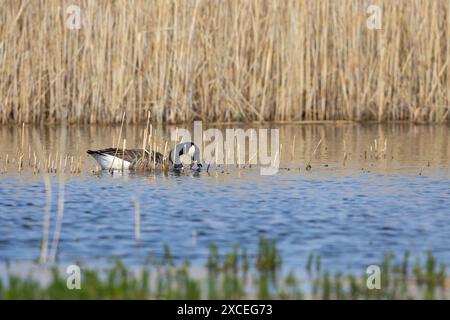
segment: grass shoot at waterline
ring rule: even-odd
[[[260,238],[257,255],[250,257],[245,249],[237,245],[228,253],[219,250],[215,244],[211,245],[209,255],[203,267],[199,270],[191,267],[188,261],[177,265],[172,258],[169,247],[165,246],[165,256],[161,259],[154,259],[138,270],[129,269],[119,259],[110,267],[99,269],[81,268],[83,275],[79,290],[67,290],[67,275],[56,267],[44,269],[51,277],[44,283],[31,275],[26,278],[18,277],[12,269],[8,272],[8,276],[0,282],[0,299],[328,299],[447,299],[450,291],[445,265],[439,265],[430,252],[422,263],[418,257],[413,263],[408,251],[401,257],[397,257],[392,253],[386,254],[380,264],[383,274],[380,280],[380,287],[370,289],[367,285],[368,277],[366,273],[359,275],[328,272],[321,267],[321,256],[310,255],[304,268],[303,277],[298,277],[294,273],[283,271],[281,254],[273,241]]]

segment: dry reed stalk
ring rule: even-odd
[[[123,154],[125,154],[126,146],[126,139],[124,139],[123,142]],[[121,171],[122,169],[122,174],[124,174],[124,162],[126,161],[122,160],[122,166]],[[117,155],[117,150],[116,153]]]
[[[80,155],[78,159],[77,171],[75,172],[78,174],[82,173],[81,172],[82,156]]]
[[[237,158],[236,167],[238,168],[238,172],[240,168],[240,149],[241,148],[237,147]]]
[[[150,120],[150,112],[148,112],[147,119],[147,121],[146,126],[144,130],[143,145],[143,149],[141,162],[142,166],[142,170],[145,170],[145,166],[144,162],[146,150],[146,145],[148,136]]]
[[[28,150],[28,165],[31,166],[31,146],[29,143]]]
[[[53,166],[53,170],[55,170],[55,173],[58,168],[58,163],[59,151],[57,150],[56,152],[54,161],[52,163],[54,167]]]
[[[281,162],[281,158],[280,154],[281,155],[282,144],[280,144],[280,149],[276,151],[274,159],[274,163],[277,163],[277,161],[279,161],[278,164],[279,163]],[[280,161],[278,158],[279,156],[280,158]]]
[[[279,150],[276,151],[279,151],[279,163],[281,163],[281,158],[282,154],[283,144],[280,143],[280,145]]]
[[[149,147],[150,151],[152,151],[152,147],[153,131],[153,127],[154,126],[150,125],[148,138],[147,145]]]
[[[75,157],[71,156],[70,165],[70,173],[73,174],[74,170],[74,166],[73,168],[74,162],[74,158]]]
[[[66,172],[67,165],[68,155],[66,154],[64,161],[64,172]]]
[[[163,151],[164,158],[166,156],[167,152],[168,143],[169,142],[165,141],[164,148],[164,153]]]
[[[155,172],[156,168],[156,156],[154,156],[153,159],[153,169]],[[156,142],[154,142],[153,151],[155,154],[156,152]]]
[[[60,0],[26,2],[4,1],[0,15],[0,37],[3,49],[0,53],[0,94],[2,98],[0,122],[31,123],[68,121],[72,123],[120,123],[120,109],[130,114],[128,122],[145,122],[151,112],[153,122],[184,122],[199,118],[207,121],[316,120],[405,120],[421,122],[441,122],[449,120],[450,91],[450,3],[446,0],[424,1],[401,1],[379,0],[376,4],[383,8],[382,30],[370,30],[367,26],[367,1],[342,0],[338,1],[194,1],[155,1],[137,0],[133,2],[82,1],[82,16],[85,23],[77,37],[64,24]]]
[[[49,260],[52,263],[54,263],[56,259],[57,251],[61,232],[64,213],[65,184],[65,176],[63,171],[59,169],[58,174],[58,191],[57,212],[55,226],[51,248]],[[60,143],[59,150],[61,150],[61,153],[65,153],[66,136],[67,134],[64,126],[62,132],[60,139]],[[58,159],[56,155],[55,162],[57,163]],[[56,173],[57,168],[55,168]]]
[[[217,176],[218,163],[219,151],[219,143],[216,142],[216,149],[214,153],[214,159],[215,157],[214,162],[215,160],[214,166],[214,170]]]
[[[146,166],[144,162],[145,158],[146,150],[145,145],[146,147],[147,135],[147,129],[144,129],[144,134],[142,144],[142,149],[141,166],[141,170],[144,171]]]
[[[50,173],[51,163],[51,153],[49,152],[47,163],[47,165],[46,169],[48,173]]]
[[[346,164],[347,156],[346,140],[344,138],[343,143],[344,152],[343,161],[343,166],[347,165]]]
[[[137,242],[139,242],[141,238],[141,227],[140,229],[141,221],[141,217],[140,204],[138,199],[136,198],[134,199],[135,215],[135,238]]]
[[[43,228],[41,245],[40,252],[40,256],[39,260],[41,264],[46,263],[48,258],[48,250],[49,232],[51,213],[52,197],[52,193],[51,180],[49,175],[46,171],[46,165],[44,165],[42,169],[42,177],[44,181],[46,197],[46,203],[44,211],[43,222]],[[35,162],[39,159],[46,159],[39,137],[34,137],[34,144],[37,155],[34,152]],[[38,161],[36,168],[36,172],[38,175],[41,171],[41,161]]]
[[[25,123],[22,123],[21,139],[21,152],[23,155],[24,145],[24,137]]]
[[[126,113],[124,111],[123,113],[121,123],[120,129],[119,131],[119,135],[117,143],[117,147],[112,161],[111,164],[109,171],[112,172],[112,168],[114,164],[117,154],[121,139],[122,132],[123,128],[124,120],[125,122],[125,117]]]
[[[18,164],[18,169],[19,173],[22,171],[23,167],[23,159],[24,155],[23,154],[19,157]]]
[[[8,165],[9,161],[8,157],[9,159],[9,154],[6,155],[5,163],[4,172],[7,173],[8,171]]]
[[[228,175],[229,172],[228,171],[228,164],[229,166],[228,160],[230,156],[230,150],[227,150],[227,155],[225,161],[225,171]]]
[[[34,159],[33,166],[33,174],[36,174],[37,168],[37,159],[36,154],[34,151],[33,154]]]
[[[291,153],[291,161],[294,161],[295,155],[295,144],[296,136],[294,135],[292,144]]]
[[[167,152],[168,142],[166,141],[165,143],[163,157],[163,171],[166,175],[169,169],[169,164],[167,158]]]

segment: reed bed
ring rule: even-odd
[[[42,284],[31,276],[22,278],[9,271],[5,281],[0,280],[0,299],[228,299],[417,299],[448,299],[449,284],[445,265],[439,264],[430,252],[426,256],[425,261],[417,259],[412,264],[409,252],[398,258],[392,253],[388,253],[380,263],[381,277],[380,289],[368,289],[366,285],[368,275],[363,272],[356,274],[330,273],[323,267],[320,256],[311,254],[308,259],[302,278],[292,272],[283,271],[282,257],[274,241],[260,238],[258,249],[255,256],[249,255],[245,249],[236,245],[228,252],[220,252],[216,244],[211,244],[210,252],[201,277],[193,272],[189,262],[177,263],[173,260],[168,246],[165,246],[164,257],[152,260],[139,271],[129,269],[119,261],[105,269],[82,268],[82,281],[80,290],[68,290],[66,286],[66,274],[56,268],[52,269],[52,276],[49,284]]]
[[[398,1],[380,0],[301,1],[291,0],[212,1],[200,0],[172,1],[161,0],[109,1],[78,1],[81,12],[81,28],[73,30],[66,27],[66,8],[74,3],[58,0],[36,1],[0,0],[0,123],[120,123],[123,112],[128,112],[127,123],[145,123],[149,111],[153,122],[179,123],[200,119],[207,121],[275,121],[372,120],[379,121],[402,120],[421,122],[444,122],[449,120],[450,82],[450,3],[445,0],[402,0]],[[366,9],[369,4],[379,5],[383,9],[381,30],[368,30]]]

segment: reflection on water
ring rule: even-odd
[[[388,251],[422,253],[432,249],[439,261],[450,264],[450,213],[448,209],[450,197],[450,151],[448,126],[380,125],[271,125],[279,128],[282,147],[280,172],[273,176],[261,176],[256,169],[231,167],[223,173],[221,169],[197,175],[153,174],[93,174],[95,162],[85,154],[86,149],[110,147],[119,135],[120,127],[69,127],[64,130],[55,127],[27,128],[15,127],[0,127],[0,208],[0,260],[29,261],[39,258],[45,207],[47,196],[43,175],[26,170],[20,173],[16,170],[18,152],[23,146],[24,162],[33,161],[33,155],[40,145],[39,155],[69,154],[80,161],[81,174],[64,176],[64,215],[56,260],[64,262],[82,261],[90,263],[105,262],[109,257],[119,256],[129,264],[140,264],[150,256],[161,256],[164,242],[169,244],[176,259],[191,259],[194,264],[203,262],[211,242],[217,242],[220,248],[228,248],[237,242],[255,252],[258,235],[276,239],[288,267],[303,267],[309,253],[321,254],[323,263],[333,270],[357,269],[379,261],[381,256]],[[52,192],[50,233],[52,237],[55,226],[60,177],[50,174]],[[122,135],[129,147],[142,147],[142,127],[126,127]],[[169,140],[172,127],[154,127],[153,135],[160,148]],[[135,239],[135,203],[140,207],[140,242]],[[386,154],[376,159],[374,150],[382,149],[386,143]],[[305,165],[311,159],[312,170],[306,172]],[[322,143],[314,155],[313,150],[321,138]],[[295,153],[291,150],[295,135]]]

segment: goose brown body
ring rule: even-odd
[[[198,147],[192,142],[177,144],[174,150],[171,150],[167,159],[162,153],[155,151],[149,151],[141,149],[129,149],[109,148],[97,150],[88,150],[87,153],[93,157],[100,165],[104,169],[121,170],[119,169],[135,170],[142,169],[146,170],[157,169],[170,169],[179,170],[184,168],[180,161],[180,156],[185,154],[191,157],[191,160],[195,162],[200,169],[201,165],[199,162],[199,154]]]

